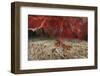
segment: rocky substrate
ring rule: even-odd
[[[28,60],[46,60],[61,59],[80,59],[87,58],[88,56],[88,49],[87,45],[88,47],[87,41],[81,40],[75,40],[77,39],[71,40],[63,40],[63,43],[61,44],[59,44],[57,40],[51,39],[40,39],[36,38],[38,39],[29,39],[28,42]]]

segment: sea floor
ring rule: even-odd
[[[81,59],[88,58],[88,45],[87,41],[74,39],[72,40],[68,40],[70,39],[63,40],[63,42],[59,43],[57,40],[53,39],[49,39],[45,38],[47,39],[37,38],[32,38],[34,39],[29,39],[28,42],[28,60],[48,60],[63,59]]]

